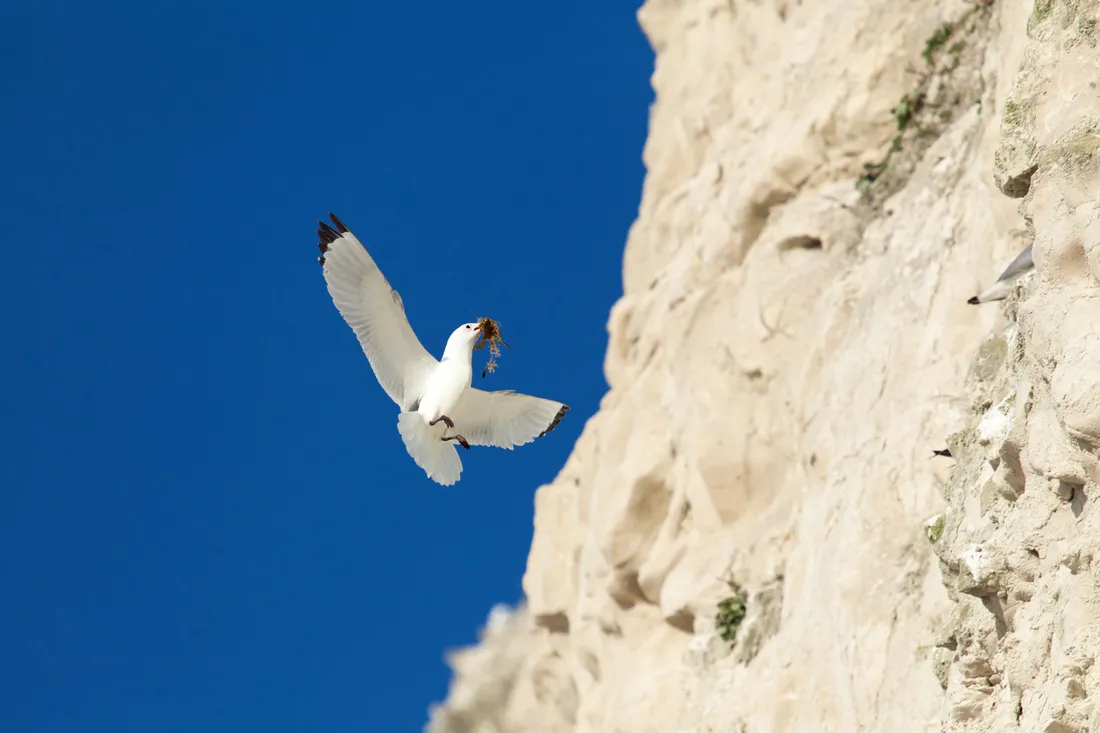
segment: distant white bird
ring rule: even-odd
[[[486,392],[472,387],[472,350],[481,332],[476,323],[462,324],[450,335],[440,362],[424,349],[408,322],[399,293],[393,289],[363,245],[335,215],[329,213],[335,229],[320,221],[318,235],[324,277],[334,304],[355,333],[381,387],[399,407],[398,430],[411,457],[429,478],[445,486],[458,482],[463,467],[453,442],[468,450],[471,445],[492,446],[508,449],[531,442],[554,429],[570,408],[562,403],[509,391]]]
[[[1032,257],[1032,245],[1029,244],[1009,265],[994,284],[978,295],[970,298],[967,302],[973,305],[1005,299],[1011,293],[1013,283],[1025,274],[1033,269],[1034,265]]]

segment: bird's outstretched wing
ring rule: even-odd
[[[320,260],[329,292],[337,309],[355,333],[378,381],[389,397],[404,410],[416,399],[431,369],[437,362],[422,346],[407,320],[400,296],[390,285],[372,258],[360,242],[336,216],[329,213],[335,228],[318,221]]]
[[[1022,250],[999,277],[998,281],[1008,280],[1025,272],[1033,268],[1034,264],[1032,253],[1032,249],[1033,245],[1029,244],[1024,250]]]
[[[466,389],[450,415],[455,423],[454,432],[462,435],[471,445],[492,446],[511,450],[516,446],[527,444],[553,430],[570,408],[562,403],[509,391],[483,391],[472,387]]]
[[[969,299],[968,303],[974,305],[1002,300],[1008,297],[1012,291],[1015,281],[1023,275],[1034,268],[1034,263],[1032,253],[1032,244],[1025,247],[1000,275],[995,283],[981,293]]]

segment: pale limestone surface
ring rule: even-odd
[[[432,715],[432,733],[550,731],[661,733],[717,731],[1100,731],[1100,565],[1091,561],[1100,540],[1100,516],[1091,501],[1100,480],[1100,61],[1097,1],[968,3],[964,0],[649,0],[638,15],[657,53],[643,200],[624,255],[624,295],[611,311],[605,371],[611,388],[556,481],[538,490],[523,609],[490,625],[480,646],[457,654],[451,695]],[[1033,236],[1036,269],[1005,304],[966,304]],[[855,190],[864,165],[883,160],[897,129],[890,109],[917,90],[926,104],[865,201]],[[715,634],[716,605],[731,593],[735,581],[748,595],[748,614],[732,647]],[[927,66],[920,56],[926,42],[945,21],[955,29]],[[949,443],[955,459],[930,457]]]
[[[1039,2],[1032,8],[1014,8],[1015,25],[1027,24],[1020,64],[1007,91],[994,177],[1007,193],[1023,196],[1019,207],[1034,232],[1036,272],[1000,327],[990,334],[966,384],[977,408],[955,438],[959,463],[945,490],[950,509],[942,538],[936,545],[946,583],[957,603],[937,642],[938,670],[946,687],[945,720],[950,731],[1041,731],[1052,733],[1100,731],[1100,670],[1095,663],[1100,650],[1100,568],[1092,561],[1100,543],[1100,518],[1093,500],[1100,495],[1100,289],[1100,90],[1100,3],[1092,2]]]

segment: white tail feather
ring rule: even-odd
[[[420,414],[412,412],[401,412],[398,417],[398,430],[409,454],[418,466],[422,468],[430,479],[442,485],[453,485],[458,481],[462,470],[462,464],[453,442],[445,442],[441,440],[444,431],[429,427]],[[444,423],[439,423],[437,428],[442,428]]]
[[[1014,286],[1014,280],[999,280],[973,299],[977,303],[984,303],[1004,300],[1012,293]]]

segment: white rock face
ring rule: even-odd
[[[557,479],[536,494],[534,538],[524,582],[528,606],[488,629],[481,646],[456,655],[452,694],[428,724],[432,733],[550,731],[660,733],[719,731],[1100,731],[1100,576],[1091,561],[1100,541],[1100,514],[1093,504],[1100,472],[1100,10],[1089,1],[649,0],[638,15],[657,53],[642,205],[625,250],[623,296],[611,311],[605,371],[611,388]],[[1005,304],[965,304],[1033,237],[1036,271]],[[717,605],[742,589],[748,607],[731,649]],[[930,457],[947,444],[954,458]]]

